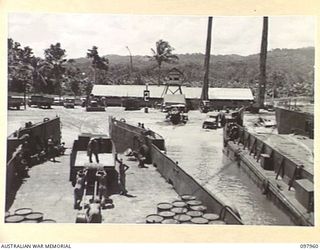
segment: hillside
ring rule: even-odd
[[[267,65],[268,86],[269,94],[275,83],[276,94],[280,96],[287,95],[293,96],[300,95],[311,95],[314,78],[314,57],[315,51],[313,47],[293,49],[275,49],[268,52]],[[259,74],[259,54],[249,55],[250,56],[228,55],[212,55],[210,61],[210,86],[215,87],[250,87],[255,89]],[[109,60],[110,67],[108,73],[104,76],[102,84],[143,84],[147,82],[151,84],[156,84],[158,71],[156,63],[146,56],[133,56],[133,71],[130,77],[129,56],[109,55],[105,55]],[[162,77],[170,68],[175,67],[184,73],[184,84],[191,86],[201,86],[203,79],[203,73],[204,54],[197,53],[195,54],[178,54],[179,60],[176,64],[163,64],[162,69]],[[75,65],[83,72],[90,76],[92,75],[91,61],[86,58],[79,58],[75,60]]]

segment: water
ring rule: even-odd
[[[107,112],[85,112],[82,108],[70,109],[65,109],[61,107],[54,107],[54,109],[48,110],[30,109],[26,111],[17,112],[13,111],[8,111],[8,134],[16,129],[23,118],[32,121],[39,121],[43,119],[42,117],[52,117],[57,114],[61,117],[62,125],[62,135],[67,145],[71,146],[73,141],[79,133],[83,132],[104,133],[108,133],[108,115],[126,119],[128,123],[135,124],[142,122],[146,127],[151,129],[163,136],[166,142],[167,153],[174,161],[178,161],[180,166],[189,174],[195,178],[198,182],[228,204],[233,204],[239,212],[245,224],[260,225],[293,225],[289,218],[262,194],[249,177],[235,164],[227,159],[222,153],[223,145],[223,133],[222,129],[212,130],[206,130],[202,129],[202,123],[206,115],[196,111],[192,111],[188,112],[189,120],[186,125],[172,125],[164,121],[165,114],[155,110],[149,109],[149,113],[145,114],[143,110],[137,111],[125,111],[121,108],[107,108]]]

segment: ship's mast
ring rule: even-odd
[[[204,67],[205,69],[204,81],[202,90],[201,99],[204,100],[208,100],[209,98],[208,94],[209,80],[209,70],[210,60],[211,42],[212,24],[212,17],[208,17],[208,24],[207,35],[206,50]]]
[[[259,108],[263,108],[264,106],[265,93],[266,85],[266,65],[267,55],[268,35],[268,17],[263,17],[263,24],[262,37],[260,55],[260,72],[259,83],[258,96],[257,103]]]

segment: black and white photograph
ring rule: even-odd
[[[315,227],[314,182],[314,104],[315,70],[315,36],[316,20],[315,16],[297,15],[281,16],[271,15],[241,16],[191,15],[135,15],[131,14],[11,12],[8,16],[7,49],[7,136],[4,223],[79,223],[169,225],[176,227],[220,227],[253,225],[295,227]]]

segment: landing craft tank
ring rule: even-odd
[[[290,135],[278,134],[270,132],[263,133],[261,132],[257,133],[249,127],[245,127],[241,124],[237,123],[237,119],[226,123],[224,130],[224,148],[223,152],[232,160],[238,162],[238,165],[244,169],[259,187],[262,191],[262,194],[276,203],[291,219],[296,225],[309,226],[314,226],[314,204],[313,149],[313,140],[302,135]]]
[[[153,131],[143,128],[134,126],[129,124],[124,120],[119,120],[109,117],[109,132],[118,152],[123,152],[130,148],[136,151],[135,145],[136,137],[149,147],[147,158],[149,158],[147,171],[153,171],[153,166],[160,173],[167,183],[171,184],[175,191],[180,197],[180,199],[174,199],[170,202],[169,200],[164,200],[153,208],[159,213],[146,216],[146,223],[162,223],[162,221],[167,221],[164,223],[192,223],[192,217],[186,214],[192,210],[191,205],[187,204],[201,204],[205,208],[206,212],[216,214],[220,221],[229,224],[243,224],[240,217],[237,212],[199,184],[195,179],[188,174],[176,163],[165,154],[165,143],[163,138]],[[153,185],[158,181],[151,178],[157,178],[150,173],[148,177]],[[180,205],[180,209],[170,210]],[[186,209],[181,209],[184,205]]]

